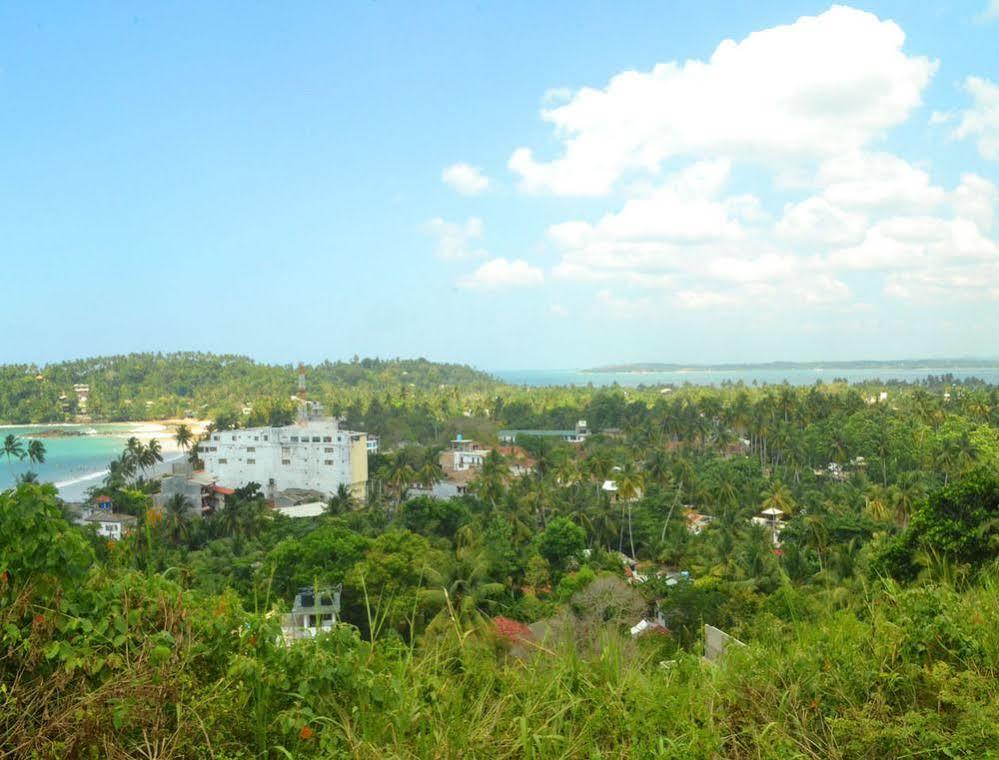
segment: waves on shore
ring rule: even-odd
[[[59,491],[61,496],[65,499],[69,498],[70,492],[74,495],[82,492],[81,485],[86,483],[104,478],[108,474],[109,470],[105,469],[90,472],[74,478],[56,482],[53,484]],[[184,458],[184,453],[180,453],[164,456],[163,462],[149,474],[152,475],[161,474],[167,470],[167,466]]]

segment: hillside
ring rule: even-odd
[[[77,384],[89,385],[88,413],[96,420],[133,420],[187,416],[212,417],[224,410],[237,409],[260,398],[286,398],[296,391],[297,369],[292,365],[265,365],[245,356],[190,352],[143,353],[82,359],[41,366],[24,364],[0,366],[0,423],[56,422],[73,419],[82,410],[72,387]],[[338,388],[384,390],[405,388],[429,389],[444,386],[485,389],[498,383],[494,378],[464,365],[437,363],[422,359],[355,359],[351,362],[326,362],[306,368],[311,396],[329,401]]]

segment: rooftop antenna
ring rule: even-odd
[[[304,363],[300,362],[298,368],[298,384],[297,395],[300,405],[300,416],[302,420],[308,419],[308,406],[305,368]]]

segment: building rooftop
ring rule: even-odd
[[[138,521],[135,516],[122,513],[109,512],[104,510],[98,510],[83,519],[93,522],[109,522],[132,523]]]

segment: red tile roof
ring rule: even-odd
[[[533,634],[530,628],[527,624],[501,616],[496,616],[492,621],[498,636],[512,642],[533,638]]]

